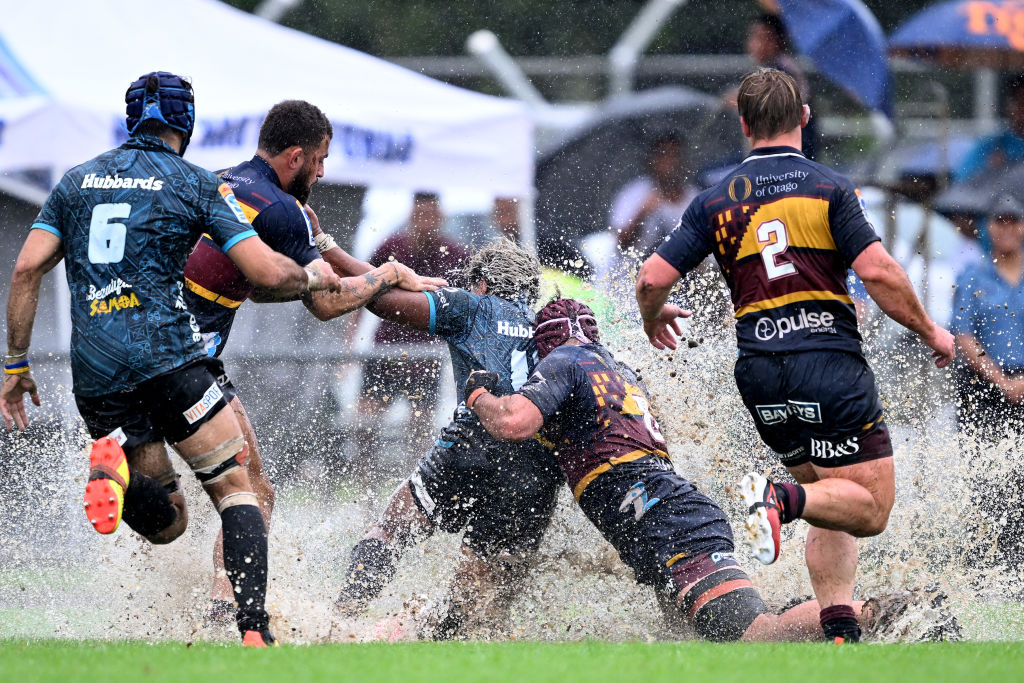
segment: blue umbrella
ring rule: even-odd
[[[950,66],[987,66],[1006,69],[1024,69],[1024,2],[992,0],[982,2],[974,0],[958,0],[934,4],[910,17],[891,37],[889,42],[891,54],[927,58]]]
[[[873,14],[860,0],[778,0],[782,16],[788,32],[799,53],[811,59],[822,73],[831,81],[850,93],[869,108],[882,112],[892,118],[892,95],[891,78],[888,66],[885,35]]]

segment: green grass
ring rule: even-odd
[[[1024,670],[1024,645],[1013,643],[979,643],[839,646],[816,644],[609,643],[594,641],[575,643],[437,643],[286,646],[272,650],[244,650],[240,647],[208,644],[164,644],[45,641],[0,641],[0,679],[14,681],[56,680],[235,681],[284,680],[291,683],[314,680],[351,681],[495,681],[582,681],[647,682],[677,680],[758,682],[816,680],[838,683],[845,681],[989,681],[1018,680]]]

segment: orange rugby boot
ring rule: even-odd
[[[118,442],[108,436],[94,441],[91,448],[89,477],[84,496],[84,507],[87,517],[98,533],[111,535],[118,527],[122,518],[124,503],[124,495],[130,478],[126,455]]]

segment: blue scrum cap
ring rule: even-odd
[[[142,121],[149,119],[155,119],[185,134],[185,139],[182,154],[189,141],[195,124],[194,100],[191,84],[177,75],[162,71],[145,74],[130,85],[125,95],[126,109],[126,122],[129,133],[134,133]]]

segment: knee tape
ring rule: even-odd
[[[206,486],[217,482],[233,469],[246,466],[248,452],[248,446],[241,435],[223,443],[210,451],[196,456],[184,458],[202,485]]]
[[[249,492],[236,492],[224,496],[217,505],[217,509],[218,513],[222,513],[228,508],[241,505],[250,505],[259,507],[259,502],[255,493]]]

